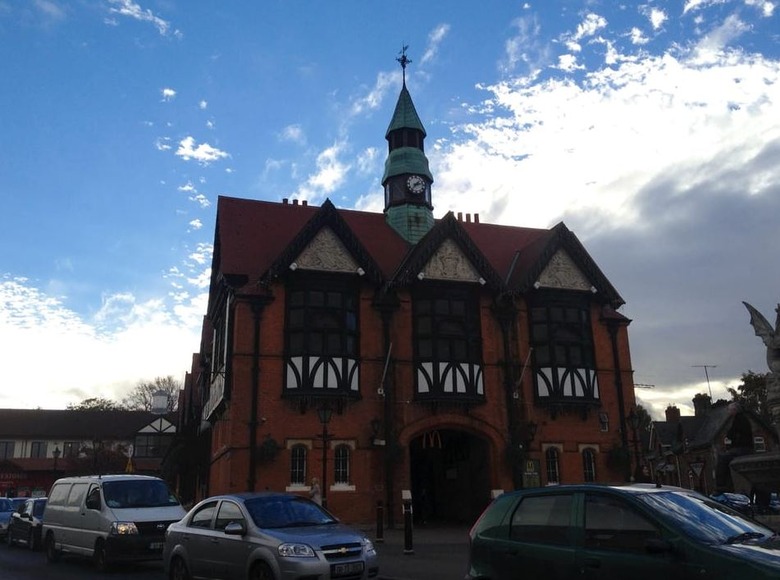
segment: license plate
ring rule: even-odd
[[[163,549],[163,545],[165,545],[161,542],[153,542],[149,544],[149,549],[152,551],[160,551]]]
[[[332,570],[331,574],[333,577],[340,576],[362,573],[364,569],[364,562],[353,562],[349,563],[337,564],[332,565]]]

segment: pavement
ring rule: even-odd
[[[420,525],[413,527],[411,539],[411,551],[407,549],[404,529],[403,523],[392,529],[384,529],[382,540],[378,542],[375,529],[367,534],[375,543],[379,559],[379,571],[378,580],[463,580],[468,565],[468,537],[469,527],[453,525]]]

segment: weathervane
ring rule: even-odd
[[[405,70],[408,64],[409,64],[413,61],[406,56],[406,50],[408,49],[408,45],[402,45],[402,49],[399,54],[401,55],[395,59],[401,64],[403,77],[403,84],[405,87]]]

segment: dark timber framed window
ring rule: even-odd
[[[444,284],[423,284],[413,292],[413,321],[417,385],[417,397],[425,398],[484,397],[482,378],[482,349],[479,290],[468,285]]]
[[[534,378],[537,400],[550,403],[595,401],[600,398],[596,371],[589,298],[578,293],[540,292],[529,301],[530,338],[533,351]]]
[[[359,287],[353,277],[333,275],[313,275],[305,273],[291,277],[287,290],[286,305],[286,392],[307,395],[325,391],[358,392],[359,330]]]

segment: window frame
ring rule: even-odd
[[[30,453],[29,457],[38,459],[47,457],[48,441],[32,441],[30,445]]]
[[[346,486],[350,485],[352,456],[352,447],[344,442],[334,447],[334,485]]]
[[[290,483],[293,486],[305,486],[307,481],[307,467],[309,451],[308,446],[302,443],[296,443],[290,447],[290,473],[289,471]]]
[[[480,299],[479,289],[466,284],[454,284],[424,283],[412,290],[412,321],[414,352],[416,361],[455,362],[481,364],[483,356]]]
[[[586,483],[591,483],[596,482],[597,478],[596,457],[596,453],[594,449],[590,447],[585,447],[582,451],[583,478]]]
[[[286,290],[285,321],[285,345],[286,357],[305,356],[358,359],[360,355],[360,295],[358,282],[351,277],[305,273],[290,277]],[[338,304],[334,303],[338,296]]]
[[[549,485],[559,485],[561,481],[560,476],[560,450],[554,446],[550,446],[545,451],[545,460],[547,483]],[[551,462],[551,456],[555,460]]]

